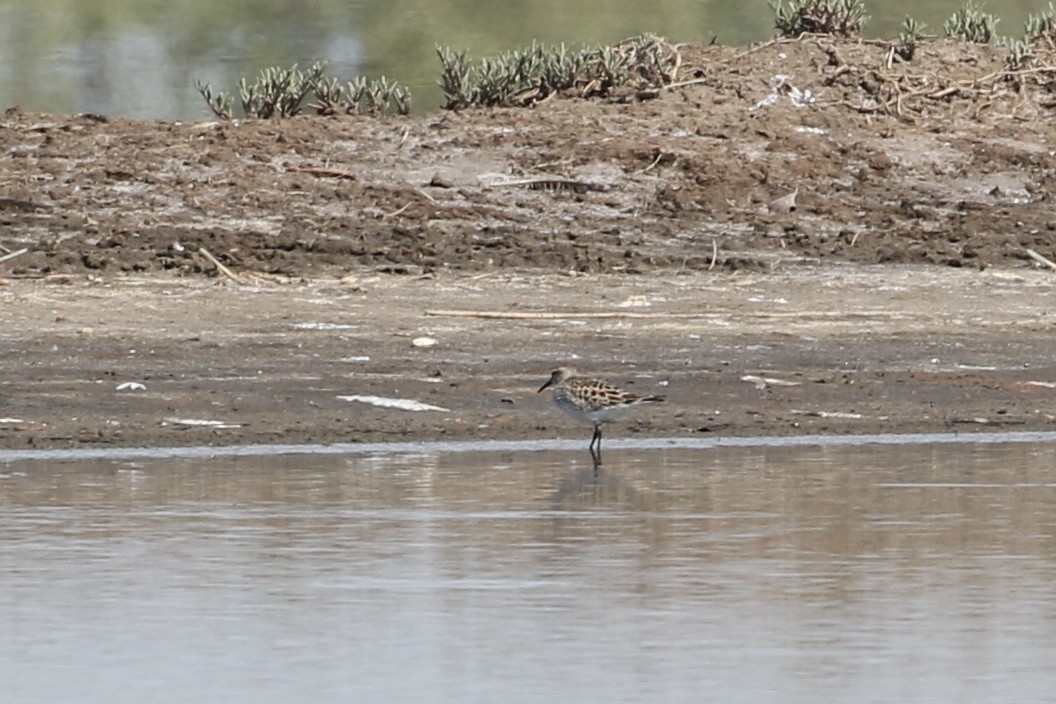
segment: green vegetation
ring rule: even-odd
[[[533,105],[557,95],[585,98],[600,97],[654,97],[674,80],[682,61],[678,50],[661,38],[647,33],[612,46],[600,45],[571,49],[564,44],[548,46],[534,41],[531,46],[472,61],[465,51],[456,51],[447,46],[437,46],[444,109],[455,110],[485,106],[517,107]],[[409,114],[412,96],[407,88],[384,77],[371,81],[359,76],[344,84],[328,74],[326,63],[317,63],[307,70],[273,67],[261,71],[252,84],[244,78],[239,81],[238,94],[244,115],[258,118],[289,117],[311,108],[318,114]],[[944,23],[945,35],[968,42],[987,44],[996,41],[1008,48],[1007,67],[1012,72],[1031,67],[1039,55],[1049,58],[1056,53],[1056,3],[1050,1],[1047,11],[1028,17],[1023,38],[997,37],[998,18],[982,10],[975,0],[969,0]],[[868,18],[862,0],[769,0],[780,37],[786,40],[808,34],[826,34],[843,37],[857,36]],[[896,41],[892,41],[890,56],[911,62],[924,38],[926,25],[906,16]],[[232,118],[232,97],[198,81],[196,86],[214,114],[224,119]],[[1047,81],[1047,71],[1023,80]]]
[[[391,111],[405,116],[411,110],[411,94],[407,89],[384,77],[372,82],[359,76],[342,87],[337,79],[326,75],[326,64],[318,61],[306,72],[301,72],[295,64],[289,68],[272,67],[262,70],[252,85],[244,78],[239,81],[238,90],[244,116],[265,119],[273,117],[291,117],[301,112],[308,97],[313,94],[316,101],[309,106],[321,115],[362,113],[378,115]],[[197,88],[215,115],[223,119],[232,118],[232,98],[223,92],[214,93],[210,85],[197,81]]]
[[[445,100],[444,108],[456,110],[472,106],[520,106],[533,104],[559,93],[572,92],[580,97],[611,96],[618,88],[629,87],[635,90],[657,90],[672,80],[678,64],[677,53],[659,37],[643,35],[614,46],[586,47],[576,51],[569,50],[564,44],[548,47],[533,42],[532,47],[483,58],[476,65],[469,60],[465,51],[457,52],[447,47],[438,46],[437,51],[441,64],[440,84]]]
[[[904,21],[898,39],[898,44],[896,47],[896,51],[902,59],[908,61],[912,59],[920,40],[924,37],[923,31],[927,26],[923,23],[919,22],[907,16]]]
[[[1041,53],[1048,54],[1050,58],[1056,51],[1056,5],[1050,2],[1047,10],[1037,15],[1030,14],[1024,24],[1025,36],[1019,39],[1008,39],[1003,42],[1008,48],[1009,52],[1007,62],[1011,70],[1019,70],[1029,68],[1034,59]]]
[[[1019,39],[1007,39],[1003,42],[1007,47],[1009,52],[1006,61],[1010,69],[1014,71],[1019,70],[1026,67],[1035,55],[1032,42],[1024,37]]]
[[[974,0],[968,0],[964,6],[956,11],[944,24],[944,31],[947,36],[961,39],[968,42],[981,43],[990,43],[996,36],[996,27],[1000,20],[995,15],[984,12],[975,4]]]
[[[865,13],[865,6],[861,0],[769,0],[768,4],[776,14],[775,27],[782,37],[797,37],[806,33],[829,34],[846,37],[858,35],[869,17]]]
[[[1049,43],[1050,47],[1056,47],[1056,4],[1050,2],[1046,11],[1038,15],[1029,15],[1024,25],[1026,41],[1032,42],[1039,40],[1045,40]]]
[[[1041,52],[1056,53],[1056,3],[1050,1],[1047,10],[1037,15],[1031,14],[1025,22],[1025,36],[1021,38],[999,37],[996,30],[1001,19],[985,11],[973,0],[968,1],[946,20],[943,27],[946,36],[973,43],[988,44],[995,41],[1008,48],[1007,64],[1010,70],[1019,70],[1027,66]],[[857,35],[868,18],[862,0],[767,0],[775,14],[775,26],[781,38],[795,38],[807,34],[826,34],[845,37]],[[925,25],[907,16],[892,50],[904,61],[911,61],[924,37]]]

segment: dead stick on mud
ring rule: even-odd
[[[537,320],[634,318],[639,319],[702,319],[725,318],[735,315],[741,318],[770,318],[783,319],[806,318],[867,318],[874,317],[891,318],[898,317],[899,313],[890,311],[807,311],[797,312],[715,313],[656,313],[599,311],[583,312],[553,312],[466,310],[452,310],[434,309],[423,311],[426,316],[460,317],[489,319]]]
[[[552,190],[570,190],[580,193],[588,191],[605,191],[609,188],[602,184],[558,178],[536,178],[534,179],[522,179],[492,183],[486,185],[487,188],[524,187],[531,189]]]
[[[715,267],[717,260],[718,255],[718,251],[717,240],[713,237],[712,246],[712,256],[711,261],[708,267],[708,271],[711,271]]]
[[[662,159],[666,155],[661,150],[657,155],[653,161],[649,165],[638,171],[634,174],[643,174],[649,171],[655,167]]]
[[[709,317],[709,314],[689,314],[673,313],[669,314],[653,313],[618,312],[570,312],[566,313],[552,312],[532,312],[452,310],[425,310],[425,316],[461,317],[491,319],[540,320],[555,320],[573,318],[606,319],[615,318],[686,318]]]
[[[227,267],[222,263],[204,247],[200,247],[198,251],[202,255],[208,259],[223,274],[238,284],[242,283],[238,277]]]
[[[401,214],[409,208],[414,202],[409,202],[403,206],[395,211],[391,212],[392,213],[383,214],[383,218],[387,218],[394,217]]]
[[[289,166],[286,168],[287,172],[304,173],[320,176],[325,176],[355,180],[356,176],[351,172],[343,170],[330,168],[314,167]]]
[[[711,79],[706,77],[704,78],[698,78],[665,85],[661,88],[664,90],[671,90],[677,88],[698,84],[706,83]]]
[[[4,262],[15,258],[24,254],[30,250],[28,248],[24,248],[19,250],[6,254],[0,258],[0,262]]]
[[[1056,263],[1040,254],[1032,249],[1026,247],[1025,251],[1031,258],[1055,271],[1056,271]]]
[[[786,40],[782,38],[775,38],[749,48],[729,59],[722,62],[725,63],[729,63],[732,61],[739,61],[743,58],[751,54],[778,43],[785,43],[788,41],[795,41],[793,40]]]

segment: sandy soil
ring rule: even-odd
[[[648,99],[593,101],[558,98],[532,109],[467,111],[397,119],[303,117],[285,121],[186,124],[8,112],[0,121],[0,255],[28,250],[0,264],[0,444],[5,447],[540,437],[590,435],[533,393],[552,366],[569,361],[637,391],[667,394],[670,401],[615,423],[609,434],[872,432],[986,427],[1049,428],[1054,424],[1053,273],[1038,268],[1026,250],[1054,257],[1056,149],[1047,87],[987,83],[1002,64],[1004,50],[935,41],[909,63],[890,66],[887,46],[815,38],[742,49],[684,46],[682,78],[694,82]],[[338,398],[354,394],[416,399],[448,410],[406,412]],[[778,73],[814,101],[797,107],[787,86],[766,106]],[[495,313],[494,319],[434,313],[451,310]],[[219,271],[202,247],[231,271],[237,283]],[[420,336],[437,340],[431,348],[411,345]],[[124,381],[141,383],[145,390],[117,390]]]

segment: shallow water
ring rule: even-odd
[[[763,447],[633,451],[612,447],[597,477],[584,451],[301,456],[98,462],[16,462],[0,465],[0,674],[7,701],[61,702],[312,701],[723,701],[727,702],[1026,701],[1051,698],[1056,674],[1056,443],[833,447]]]
[[[0,0],[0,59],[7,70],[0,74],[0,110],[17,104],[26,110],[64,113],[91,112],[132,117],[202,119],[212,116],[194,86],[198,79],[235,96],[239,77],[253,77],[263,67],[328,60],[333,74],[344,82],[359,74],[375,78],[384,74],[410,87],[420,112],[439,107],[437,43],[468,51],[475,57],[529,45],[533,39],[548,43],[612,43],[645,32],[661,33],[673,42],[709,42],[715,36],[722,44],[739,45],[772,37],[774,14],[764,0],[746,3],[691,0],[653,0],[645,4],[599,0],[511,2],[504,0],[466,0],[456,3],[387,2],[376,0],[241,0],[218,3],[205,0],[110,0],[101,3],[76,0]],[[906,14],[926,23],[929,31],[941,35],[943,21],[964,3],[960,0],[865,2],[871,18],[866,27],[866,36],[894,38]],[[1026,14],[1042,12],[1047,3],[988,0],[985,10],[1001,18],[1001,33],[1021,37]]]

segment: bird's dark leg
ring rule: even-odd
[[[600,425],[595,425],[593,434],[589,449],[596,466],[601,463],[601,443],[602,433]]]

